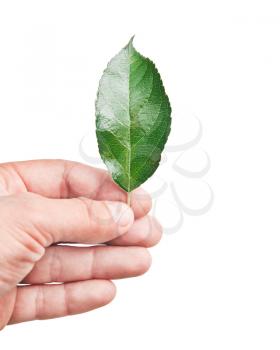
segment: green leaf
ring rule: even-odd
[[[100,80],[96,103],[96,132],[100,154],[114,180],[120,187],[129,192],[138,187],[154,173],[160,162],[161,154],[170,132],[171,118],[171,107],[159,74],[153,62],[136,51],[132,43],[133,37],[128,44],[110,61]]]

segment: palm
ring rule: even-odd
[[[0,298],[0,328],[6,326],[12,316],[16,301],[17,288],[15,287],[7,293],[6,293],[4,297]],[[18,181],[18,177],[14,175],[10,174],[8,176],[4,175],[4,171],[2,169],[2,174],[0,173],[0,196],[3,196],[12,194],[17,191],[17,193],[27,191],[26,187]]]

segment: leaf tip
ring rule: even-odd
[[[126,48],[129,50],[133,49],[133,42],[135,35],[133,35],[130,39],[128,43],[125,47]]]
[[[128,43],[128,47],[129,46],[133,44],[133,39],[134,41],[135,33],[131,38]]]

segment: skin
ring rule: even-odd
[[[7,325],[31,320],[55,318],[89,311],[107,304],[114,298],[116,290],[112,280],[142,275],[150,268],[151,258],[147,248],[159,243],[162,233],[161,228],[156,219],[148,215],[151,205],[151,200],[147,193],[139,188],[131,193],[131,208],[126,205],[127,194],[113,182],[107,172],[74,162],[59,160],[40,160],[0,164],[0,330]],[[65,244],[73,242],[95,246],[78,247]]]

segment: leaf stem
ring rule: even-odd
[[[131,192],[128,192],[127,195],[127,204],[130,208],[131,202]]]

